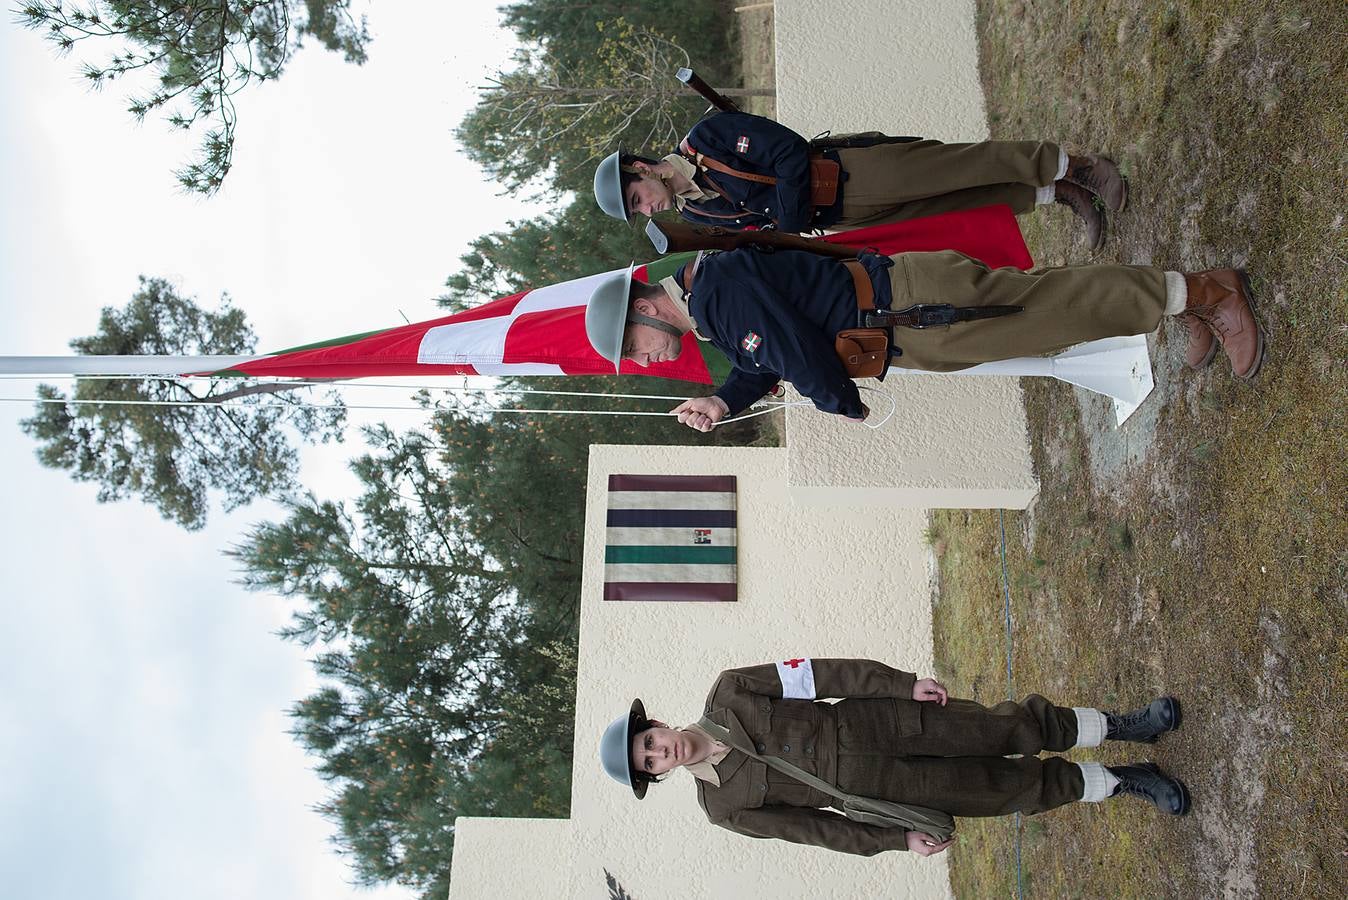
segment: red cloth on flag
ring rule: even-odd
[[[614,368],[589,346],[584,327],[584,310],[593,279],[579,279],[516,294],[444,318],[288,350],[241,365],[229,371],[255,376],[326,378],[420,375],[459,375],[612,374]],[[979,259],[994,267],[1013,266],[1024,269],[1034,265],[1010,207],[994,206],[832,234],[821,240],[872,249],[884,254],[952,249]],[[712,381],[693,334],[687,334],[678,360],[643,368],[624,361],[621,374],[653,376],[708,384]],[[648,267],[660,273],[669,268],[667,262],[656,261]],[[636,278],[646,279],[647,266],[637,267]]]

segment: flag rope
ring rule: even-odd
[[[602,392],[564,391],[518,388],[472,387],[466,384],[461,387],[415,383],[405,384],[348,380],[332,380],[265,378],[254,376],[231,376],[215,379],[231,385],[243,385],[263,382],[302,386],[342,388],[370,388],[416,390],[434,390],[450,392],[488,391],[496,394],[566,396],[664,400],[682,401],[689,398],[679,395],[647,394],[619,394]],[[132,381],[171,381],[185,385],[198,384],[208,380],[208,376],[153,375],[65,375],[47,376],[23,374],[0,374],[0,380],[33,380],[44,381],[66,379],[101,381],[123,380]]]
[[[78,404],[113,406],[235,408],[254,409],[300,407],[319,410],[332,410],[444,412],[458,410],[469,413],[484,413],[664,417],[676,414],[672,411],[537,409],[496,407],[474,408],[466,406],[460,401],[450,407],[444,407],[439,403],[428,405],[281,403],[251,403],[244,401],[228,401],[212,402],[209,397],[187,400],[134,400],[0,397],[0,403]],[[598,397],[617,399],[657,399],[685,401],[693,398],[670,395],[651,395],[541,391],[525,389],[473,389],[463,388],[428,387],[448,393],[491,390],[497,393],[527,393]],[[760,408],[718,421],[716,426],[742,421],[792,406],[802,406],[812,403],[807,399],[789,401],[764,399],[753,405]],[[892,397],[870,386],[858,385],[858,390],[878,396],[888,402],[890,408],[881,419],[874,423],[865,420],[861,423],[873,430],[881,429],[896,412],[896,402]],[[163,380],[152,376],[133,376],[141,380]],[[382,387],[408,387],[412,386],[386,384]],[[309,383],[314,387],[329,383]]]
[[[459,410],[468,413],[496,413],[517,414],[664,417],[676,415],[671,411],[550,409],[509,408],[497,407],[474,408],[458,405],[443,407],[438,404],[427,406],[416,405],[279,403],[253,404],[230,401],[213,403],[207,398],[196,400],[114,400],[100,399],[0,397],[0,403],[77,404],[115,406],[171,407],[192,407],[209,409],[232,408],[263,409],[270,407],[279,408],[298,406],[319,410],[333,409],[374,411],[429,412],[433,413]],[[789,406],[798,406],[811,402],[807,400],[792,401],[768,401],[763,408],[722,420],[718,425],[745,420]],[[592,394],[598,396],[624,397],[624,395]],[[672,398],[683,400],[694,398]]]

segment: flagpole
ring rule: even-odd
[[[169,375],[208,374],[228,369],[265,357],[257,355],[226,356],[84,355],[66,356],[0,356],[0,375],[35,375],[48,376],[77,375]]]

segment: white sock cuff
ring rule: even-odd
[[[1069,163],[1069,157],[1066,151],[1059,147],[1058,166],[1055,176],[1055,181],[1064,178],[1067,172]]]
[[[1082,748],[1097,747],[1102,743],[1107,732],[1107,720],[1104,714],[1095,708],[1072,708],[1076,715],[1078,728],[1078,737],[1074,747]]]
[[[1103,764],[1095,762],[1077,763],[1082,772],[1084,783],[1082,802],[1100,802],[1112,795],[1119,782],[1117,777],[1112,774]]]
[[[1048,185],[1035,188],[1035,205],[1048,205],[1054,202],[1056,194],[1056,190],[1054,182]]]
[[[1187,284],[1182,273],[1171,271],[1164,271],[1164,275],[1166,294],[1166,305],[1164,311],[1166,315],[1177,315],[1183,312],[1187,305]]]

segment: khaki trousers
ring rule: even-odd
[[[1059,148],[1055,143],[997,141],[957,144],[928,140],[839,150],[840,165],[849,176],[843,187],[842,215],[834,227],[851,228],[882,224],[942,213],[1007,203],[1017,215],[1033,210],[1036,188],[1052,183],[1058,170]]]
[[[1077,716],[1071,708],[1055,706],[1042,696],[1031,695],[1021,702],[1004,701],[989,709],[973,701],[951,698],[944,708],[936,703],[919,703],[922,733],[896,736],[892,758],[861,757],[851,745],[852,736],[840,729],[838,737],[839,787],[850,792],[928,806],[959,816],[995,816],[1015,812],[1036,813],[1082,799],[1085,785],[1080,767],[1060,757],[1037,758],[1037,753],[1064,751],[1074,746],[1078,736]],[[1019,758],[1007,758],[1006,754],[1024,754]]]
[[[1157,328],[1167,303],[1163,270],[1144,266],[1098,265],[1035,269],[1027,273],[1011,267],[995,269],[956,251],[897,254],[889,274],[893,294],[892,309],[899,310],[913,304],[949,304],[959,307],[998,305],[1021,306],[1023,311],[1000,317],[920,330],[901,327],[893,329],[893,344],[903,352],[891,362],[895,366],[932,371],[955,371],[985,362],[1050,354],[1082,342],[1116,336],[1150,333]]]

